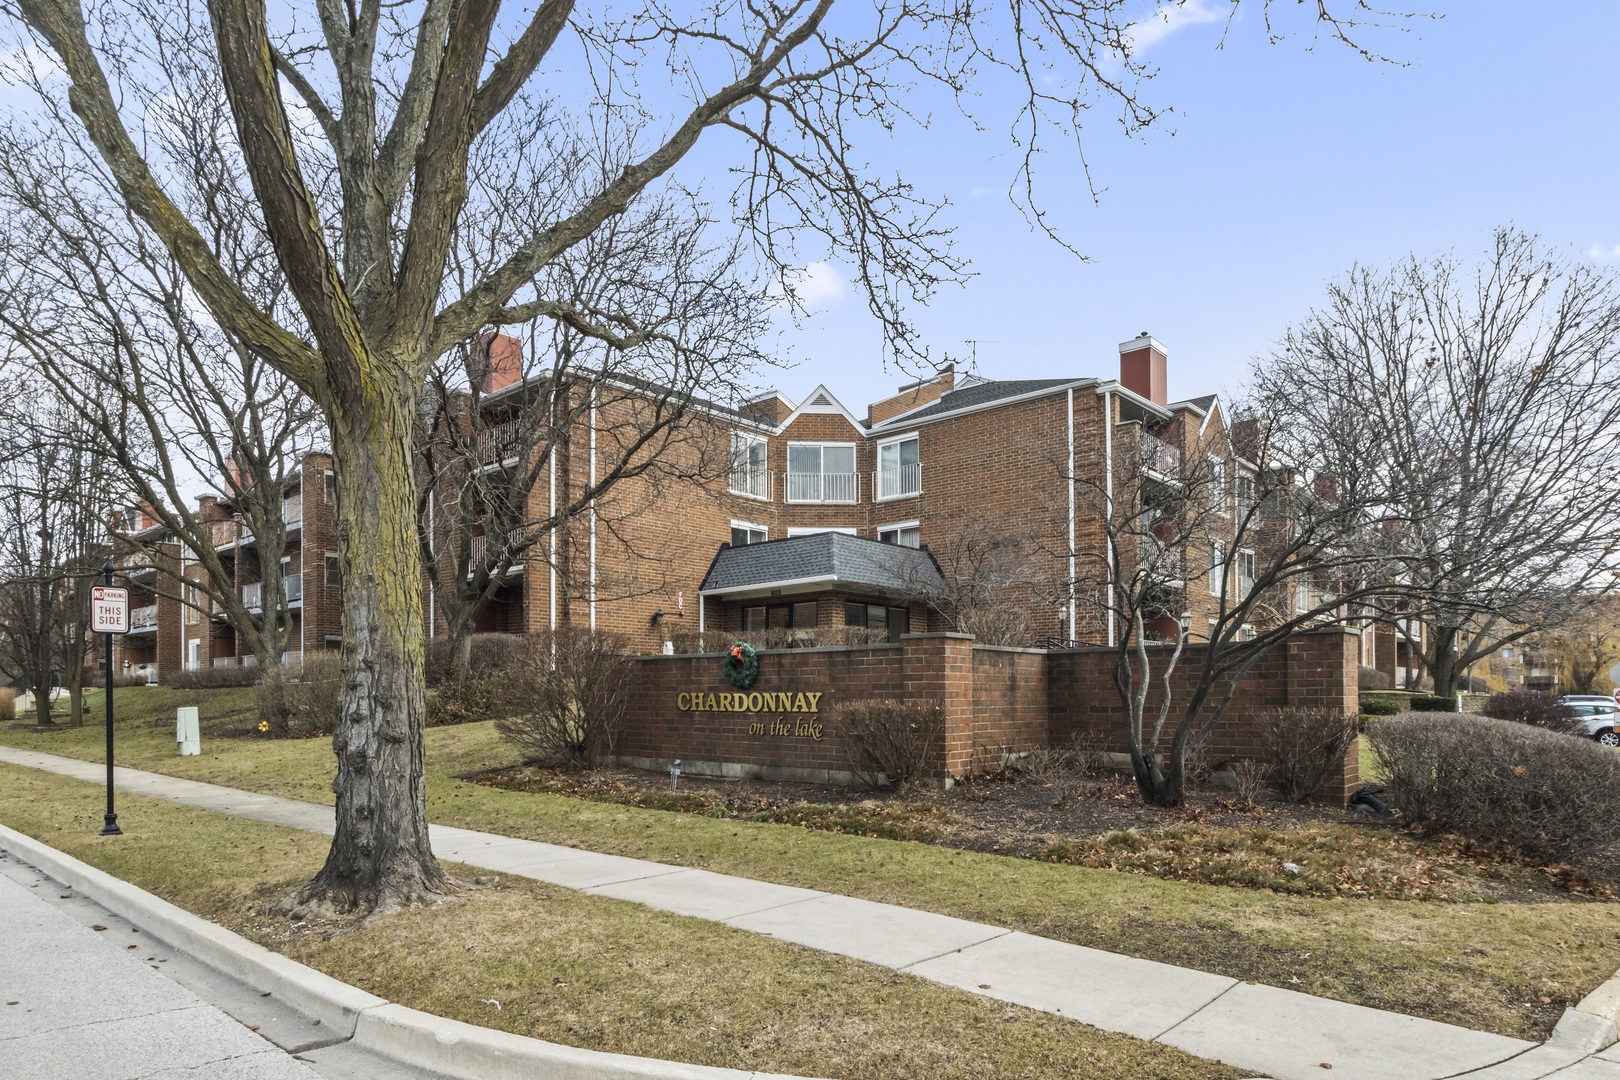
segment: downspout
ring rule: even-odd
[[[589,481],[593,494],[590,504],[589,563],[589,628],[594,632],[597,626],[597,515],[594,491],[597,484],[597,454],[598,388],[593,387],[591,391],[589,456]]]
[[[548,464],[549,480],[549,520],[553,523],[548,536],[549,552],[548,566],[549,570],[548,598],[549,602],[549,626],[551,631],[555,632],[557,628],[557,524],[556,520],[557,500],[557,448],[554,435]]]
[[[1112,431],[1114,424],[1113,395],[1111,391],[1105,391],[1103,397],[1104,412],[1105,486],[1105,544],[1107,603],[1107,644],[1112,648],[1116,643],[1116,619],[1113,589],[1114,547],[1112,532],[1113,514],[1113,462]]]
[[[1075,454],[1075,419],[1074,390],[1072,386],[1067,390],[1068,513],[1068,546],[1067,573],[1068,613],[1068,632],[1071,640],[1077,639],[1077,599],[1075,595],[1076,565]]]

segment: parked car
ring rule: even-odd
[[[1581,698],[1565,697],[1562,702],[1571,710],[1574,721],[1582,726],[1586,734],[1605,746],[1620,747],[1620,733],[1616,729],[1617,709],[1613,700],[1590,697]]]

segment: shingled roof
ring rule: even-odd
[[[989,380],[973,382],[944,394],[939,400],[925,408],[904,414],[875,426],[902,426],[908,423],[978,406],[988,405],[998,401],[1072,385],[1081,380],[1070,379],[1013,380]]]
[[[792,585],[845,587],[862,592],[902,596],[944,592],[946,585],[935,560],[927,550],[882,543],[841,533],[827,532],[734,547],[723,544],[699,590],[704,594],[733,593]]]

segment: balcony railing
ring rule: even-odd
[[[256,609],[262,607],[262,583],[256,582],[242,586],[242,598],[244,606],[250,609]]]
[[[157,623],[157,606],[155,604],[132,609],[130,613],[130,628],[132,632],[154,627]]]
[[[881,499],[920,494],[920,484],[921,464],[917,463],[897,466],[881,469],[874,475],[874,484],[877,498]]]
[[[1181,471],[1182,455],[1179,448],[1147,432],[1142,432],[1140,436],[1140,463],[1144,470],[1168,477],[1176,476]]]
[[[484,535],[478,535],[470,538],[469,557],[469,572],[483,562],[488,553],[488,537]]]
[[[1144,570],[1154,578],[1164,583],[1184,581],[1185,577],[1183,554],[1179,549],[1173,548],[1152,535],[1143,538],[1141,548],[1141,558]]]
[[[859,490],[857,473],[800,473],[788,472],[787,477],[787,500],[793,502],[852,503],[858,502]]]
[[[523,438],[521,422],[513,420],[494,425],[478,434],[478,449],[480,462],[486,465],[500,463],[514,457],[521,451]]]
[[[223,657],[215,657],[212,662],[214,668],[231,668],[243,666],[243,657],[235,656],[227,656]]]
[[[765,469],[743,466],[733,468],[731,475],[730,489],[733,493],[763,499],[771,499],[772,483],[772,474]]]

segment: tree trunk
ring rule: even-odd
[[[1182,762],[1178,761],[1175,754],[1165,755],[1155,752],[1138,752],[1134,750],[1131,755],[1133,774],[1145,803],[1156,807],[1169,808],[1181,805],[1184,795],[1184,771]]]
[[[447,628],[448,677],[446,681],[458,686],[464,685],[470,675],[471,645],[474,624],[471,605],[458,603],[455,609],[449,613],[446,620]]]
[[[443,899],[454,886],[432,855],[425,812],[423,725],[425,707],[421,565],[412,464],[412,399],[407,378],[390,385],[378,380],[368,384],[330,418],[339,499],[337,503],[339,542],[347,571],[342,580],[344,689],[340,726],[333,743],[337,759],[335,835],[327,861],[315,879],[292,897],[287,906],[294,914],[325,915],[362,911],[374,915]]]
[[[1430,662],[1433,685],[1432,693],[1436,696],[1454,696],[1456,692],[1456,683],[1458,675],[1456,642],[1460,631],[1453,627],[1436,627],[1434,652]]]
[[[51,726],[53,722],[51,718],[52,703],[50,682],[48,673],[42,678],[36,677],[32,688],[36,721],[37,726]]]

